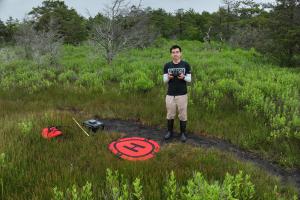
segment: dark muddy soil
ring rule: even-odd
[[[293,183],[296,187],[300,194],[300,170],[298,169],[287,171],[277,164],[273,162],[265,160],[261,158],[257,155],[251,152],[243,150],[238,147],[223,140],[218,139],[214,138],[208,138],[203,136],[199,136],[188,132],[188,138],[185,144],[196,146],[200,146],[206,148],[214,148],[224,152],[225,151],[233,154],[239,159],[243,161],[248,161],[276,176],[280,177],[283,183]],[[100,119],[105,125],[105,130],[110,131],[121,132],[129,136],[133,136],[142,137],[154,140],[158,142],[162,146],[167,143],[180,142],[179,137],[179,133],[175,133],[174,138],[167,141],[164,140],[163,137],[167,130],[156,127],[146,126],[137,121],[128,121],[116,119]]]

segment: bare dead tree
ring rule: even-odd
[[[106,7],[104,14],[105,19],[93,25],[93,33],[91,39],[96,47],[97,46],[101,49],[100,53],[104,56],[108,64],[111,64],[115,56],[120,52],[124,50],[136,47],[143,47],[149,42],[153,41],[155,37],[148,29],[147,25],[148,19],[144,12],[141,8],[141,0],[137,6],[133,5],[129,6],[130,2],[126,0],[113,0],[111,5]]]
[[[212,27],[211,25],[206,33],[206,35],[203,39],[204,41],[209,43],[209,45],[211,41],[210,32],[212,28]]]
[[[219,51],[221,51],[224,44],[224,42],[223,33],[221,32],[219,32],[218,37],[219,35],[220,42]]]
[[[18,45],[24,48],[25,56],[27,59],[31,59],[35,60],[38,64],[42,64],[43,60],[47,58],[51,65],[57,64],[58,59],[60,55],[60,49],[63,43],[63,39],[55,27],[55,20],[51,19],[49,24],[48,31],[36,31],[34,27],[34,23],[29,21],[25,21],[20,26],[14,37],[16,41],[17,45]]]
[[[204,43],[205,50],[206,49],[211,49],[211,38],[210,34],[212,27],[211,25],[208,29],[208,31],[207,31],[205,36],[203,37]]]
[[[221,31],[218,35],[221,43],[223,44],[224,42],[223,33]]]

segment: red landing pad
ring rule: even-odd
[[[160,147],[158,143],[152,140],[146,139],[147,138],[135,137],[132,137],[128,138],[122,138],[109,144],[109,149],[117,156],[123,159],[134,161],[135,160],[146,160],[153,157],[155,153],[159,152]]]

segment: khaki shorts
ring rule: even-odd
[[[183,95],[175,96],[166,95],[165,102],[166,100],[167,115],[166,119],[174,119],[176,115],[176,108],[178,108],[179,114],[178,113],[178,118],[182,121],[187,121],[187,107],[188,99],[187,94]]]

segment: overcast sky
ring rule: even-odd
[[[162,0],[143,0],[142,3],[143,7],[162,8],[167,11],[172,12],[180,8],[186,9],[193,8],[197,12],[207,11],[210,12],[216,11],[221,4],[222,6],[222,0]],[[26,14],[33,8],[31,7],[36,7],[42,4],[43,0],[0,0],[0,18],[3,22],[7,20],[10,15],[14,18],[23,19]],[[75,8],[78,12],[80,14],[87,17],[88,15],[87,9],[92,16],[93,16],[100,11],[101,12],[105,7],[105,5],[109,5],[112,0],[65,0],[66,5],[70,7]],[[274,2],[274,0],[254,0],[257,2]],[[137,0],[133,0],[130,2],[138,2]]]

